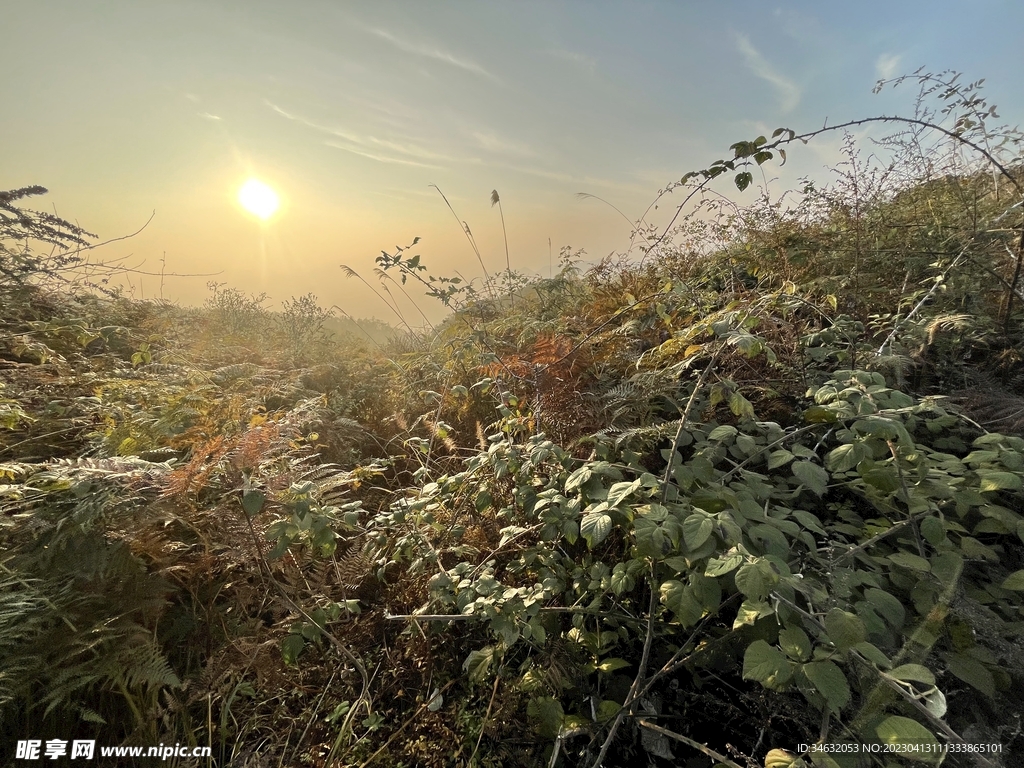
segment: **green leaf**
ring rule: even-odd
[[[767,602],[761,601],[745,600],[739,607],[733,626],[734,630],[746,625],[753,625],[757,620],[773,613],[773,609]]]
[[[607,506],[602,503],[599,508],[585,515],[580,522],[580,533],[587,541],[589,546],[592,548],[604,540],[610,532],[612,527],[612,521],[610,516],[603,511]]]
[[[903,626],[906,616],[905,608],[899,599],[888,592],[875,588],[868,588],[864,594],[865,598],[882,616],[892,628],[897,629]]]
[[[866,639],[866,629],[862,621],[855,614],[844,611],[838,608],[832,608],[824,618],[824,624],[829,638],[839,651],[846,651]]]
[[[742,678],[760,682],[767,687],[774,688],[782,686],[791,678],[793,670],[792,664],[788,661],[783,653],[763,640],[756,640],[747,647],[744,655]]]
[[[712,558],[708,563],[705,569],[705,576],[712,577],[718,577],[727,574],[741,565],[745,559],[742,554],[732,553],[719,558]]]
[[[793,626],[782,629],[779,634],[779,644],[789,657],[797,661],[805,661],[810,657],[811,649],[811,643],[807,634],[799,627]]]
[[[962,681],[967,683],[990,698],[995,698],[995,683],[993,675],[982,663],[964,654],[956,654],[947,659],[948,670]]]
[[[741,172],[735,176],[735,183],[739,191],[743,191],[753,182],[753,175],[749,172]]]
[[[674,613],[676,617],[684,627],[692,626],[703,616],[703,608],[683,583],[676,580],[667,580],[660,586],[661,602]]]
[[[1018,570],[1006,578],[1001,585],[1003,589],[1018,591],[1024,591],[1024,570]]]
[[[936,517],[927,517],[920,521],[920,528],[922,535],[930,545],[937,546],[946,540],[945,529],[941,520]]]
[[[801,461],[793,464],[791,469],[796,478],[818,496],[823,496],[827,488],[829,477],[828,473],[820,466],[811,462]]]
[[[922,573],[928,573],[931,569],[931,565],[928,560],[920,556],[905,552],[898,552],[887,557],[890,561],[902,567]]]
[[[743,595],[752,600],[761,600],[767,596],[771,588],[779,580],[769,564],[766,560],[760,559],[751,563],[747,563],[740,567],[735,576],[736,586]]]
[[[684,541],[689,549],[694,550],[698,548],[705,543],[712,534],[714,525],[712,520],[707,514],[695,513],[689,516],[684,520],[682,525]]]
[[[712,430],[708,435],[708,440],[725,440],[733,437],[739,433],[736,427],[729,425],[720,425]]]
[[[783,466],[791,461],[795,458],[794,454],[787,450],[783,449],[778,449],[770,453],[767,464],[767,468],[770,470]]]
[[[553,697],[547,696],[530,700],[527,706],[527,715],[538,722],[538,730],[541,736],[552,738],[559,734],[564,716],[564,711],[560,702]]]
[[[620,596],[632,590],[635,586],[636,581],[634,576],[630,574],[626,564],[620,562],[615,565],[612,572],[610,584],[612,592],[616,595]]]
[[[890,676],[897,680],[918,682],[931,686],[935,685],[935,678],[933,673],[927,668],[918,664],[904,664],[888,672]]]
[[[1019,476],[1008,472],[985,470],[977,470],[977,474],[981,480],[979,490],[983,492],[1003,490],[1013,490],[1018,491],[1022,490],[1022,481]]]
[[[729,407],[733,414],[740,417],[754,418],[755,412],[752,404],[738,391],[734,391],[729,398]]]
[[[258,490],[247,490],[242,497],[242,505],[243,509],[248,516],[252,517],[259,513],[265,504],[266,498],[265,494]]]
[[[837,713],[849,702],[851,694],[847,679],[838,665],[831,661],[820,661],[806,663],[802,668],[803,673],[825,699],[833,713]]]
[[[857,644],[852,648],[882,669],[887,669],[891,666],[891,662],[887,656],[878,648],[874,645],[866,641]]]
[[[861,442],[847,444],[841,445],[829,453],[826,458],[826,462],[829,468],[833,471],[845,471],[854,468],[865,457],[866,453],[865,447]]]
[[[637,479],[631,482],[617,482],[613,484],[609,490],[606,502],[609,507],[616,507],[631,494],[641,487],[641,481]]]
[[[305,648],[305,641],[301,634],[288,634],[281,642],[281,647],[282,657],[286,665],[294,665],[298,657]]]
[[[471,652],[467,657],[462,667],[467,673],[471,681],[477,682],[481,682],[486,679],[492,663],[495,657],[495,648],[492,646],[484,646],[486,647]]]
[[[932,733],[918,722],[909,718],[894,715],[886,718],[879,723],[875,729],[876,734],[882,742],[893,746],[900,756],[906,759],[929,762],[935,762],[941,753],[938,748],[938,743]]]
[[[598,706],[596,712],[596,720],[600,723],[604,723],[609,721],[616,716],[621,708],[621,704],[613,700],[602,700]]]
[[[619,658],[610,658],[603,661],[597,666],[597,670],[604,673],[611,673],[620,669],[630,666],[630,663],[623,659]]]

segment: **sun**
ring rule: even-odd
[[[244,209],[263,220],[269,219],[279,208],[279,197],[271,187],[258,179],[250,178],[240,188],[238,194],[238,201]]]

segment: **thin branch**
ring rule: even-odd
[[[644,718],[639,718],[636,722],[640,726],[657,733],[690,746],[700,751],[709,757],[731,768],[743,768],[743,767],[721,754],[698,742],[687,737],[654,724]]]

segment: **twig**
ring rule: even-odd
[[[500,675],[496,675],[489,703],[482,722],[480,730],[473,752],[470,757],[468,764],[469,768],[472,768],[476,756],[480,747],[488,719],[492,710],[500,680]]]
[[[357,767],[359,768],[365,768],[371,764],[382,752],[388,748],[391,744],[437,697],[441,695],[459,679],[457,678],[450,681],[435,695],[428,698],[416,711],[413,715],[409,718],[389,737],[387,741],[368,758]]]
[[[655,612],[658,595],[654,564],[652,561],[650,579],[650,593],[648,623],[644,645],[638,670],[627,697],[630,704],[620,709],[612,723],[598,756],[594,763],[592,768],[601,768],[613,741],[618,729],[627,713],[632,715],[638,692],[645,678],[654,636],[655,618]]]
[[[706,755],[719,762],[732,768],[744,768],[735,762],[704,745],[687,737],[654,724],[644,718],[640,718],[636,721],[640,726],[667,737],[688,745],[702,752]]]

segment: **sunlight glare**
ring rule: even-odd
[[[244,209],[263,220],[267,219],[275,213],[279,206],[279,199],[277,194],[265,183],[255,178],[251,178],[243,184],[238,193],[238,201]]]

